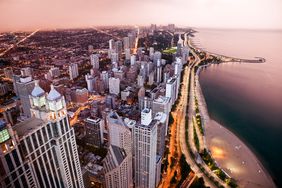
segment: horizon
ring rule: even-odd
[[[13,32],[11,33],[18,32],[32,32],[36,30],[43,31],[65,30],[75,30],[80,29],[78,30],[89,29],[93,29],[103,27],[118,27],[116,28],[123,27],[150,27],[151,24],[155,24],[155,23],[149,23],[146,25],[133,25],[135,24],[129,25],[103,25],[83,26],[64,27],[44,28],[35,28],[25,29],[11,30],[1,31],[0,29],[0,33],[6,33]],[[282,28],[225,28],[205,27],[195,27],[191,26],[177,25],[175,23],[175,27],[180,28],[187,28],[192,29],[196,32],[198,32],[201,30],[218,30],[237,31],[267,31],[271,32],[271,31],[275,32],[279,32],[282,31]],[[157,26],[158,27],[164,27],[168,25],[169,24],[174,24],[172,23],[168,23],[166,24],[156,24]]]

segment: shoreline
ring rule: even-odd
[[[226,171],[229,175],[235,179],[240,187],[276,187],[271,175],[258,158],[255,154],[240,138],[227,128],[210,118],[210,122],[205,126],[206,132],[206,139],[208,148],[211,152],[213,157],[222,169]]]
[[[204,136],[205,144],[212,155],[212,158],[218,163],[220,168],[224,170],[230,176],[235,179],[239,187],[254,188],[261,187],[271,188],[276,186],[269,171],[264,166],[255,153],[241,138],[226,127],[222,125],[210,117],[209,113],[205,99],[199,79],[200,74],[204,67],[208,67],[210,64],[200,66],[196,74],[197,92],[201,114],[203,117],[205,134]]]

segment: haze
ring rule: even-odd
[[[196,27],[217,28],[237,28],[260,29],[282,29],[282,0],[141,0],[52,0],[0,0],[0,31],[9,31],[56,28],[85,27],[96,25],[147,25],[151,23],[162,24],[175,23],[176,25]]]

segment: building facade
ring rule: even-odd
[[[51,90],[48,95],[37,84],[32,92],[30,98],[31,102],[31,110],[32,118],[18,124],[8,129],[8,136],[6,130],[1,142],[0,161],[1,180],[0,183],[1,187],[20,187],[24,188],[47,187],[63,187],[82,188],[84,187],[75,139],[74,129],[69,126],[65,102],[65,99],[51,85]]]

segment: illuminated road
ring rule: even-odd
[[[136,54],[137,52],[138,47],[139,35],[139,28],[137,29],[138,33],[137,31],[137,36],[135,41],[135,45],[133,50],[133,54]]]
[[[179,133],[179,129],[181,124],[181,119],[184,118],[185,112],[183,111],[183,107],[181,103],[182,102],[179,102],[175,110],[171,112],[173,117],[174,121],[172,125],[170,125],[170,135],[171,133],[169,144],[168,165],[167,169],[166,176],[163,177],[159,187],[176,187],[176,185],[171,185],[170,181],[174,175],[175,171],[177,171],[177,175],[175,179],[180,180],[180,165],[179,163],[182,152],[181,153],[180,142],[179,137],[180,137]],[[172,158],[176,159],[172,168],[170,167],[172,163]],[[181,96],[179,100],[184,100],[185,96]],[[181,92],[183,92],[183,86]]]
[[[191,151],[195,154],[193,155],[198,155],[197,149],[196,149],[194,141],[194,134],[192,118],[195,113],[195,105],[194,100],[195,94],[197,94],[195,91],[194,78],[195,80],[195,69],[194,71],[195,66],[199,64],[201,60],[196,53],[192,50],[191,51],[192,55],[196,58],[195,59],[194,63],[190,67],[191,80],[190,89],[190,97],[189,101],[190,101],[188,113],[188,118],[189,116],[188,123],[188,140],[190,147]],[[183,124],[181,134],[181,138],[182,142],[181,143],[183,147],[182,148],[182,152],[185,154],[187,162],[191,165],[191,167],[196,174],[197,175],[203,177],[206,185],[211,187],[215,187],[214,183],[201,171],[200,166],[204,168],[206,172],[208,172],[209,176],[211,176],[224,187],[227,187],[224,181],[221,180],[218,176],[213,173],[210,169],[204,162],[200,165],[198,165],[195,161],[194,157],[192,156],[191,155],[187,148],[187,146],[185,140],[185,128],[185,122],[183,119]],[[203,136],[197,131],[198,135],[197,133],[199,139],[203,139],[199,137]],[[186,104],[187,106],[187,102],[186,100]],[[206,147],[205,145],[202,147]],[[198,96],[195,97],[199,98]],[[188,99],[188,94],[187,97]],[[202,144],[204,143],[203,141]]]
[[[33,32],[29,35],[24,38],[15,44],[12,44],[10,47],[0,54],[0,57],[4,56],[4,55],[15,47],[22,43],[23,42],[27,39],[34,35],[35,34],[39,31],[39,29]]]
[[[92,28],[101,33],[105,34],[114,38],[117,40],[121,40],[121,38],[106,32],[102,30],[92,26],[91,28]]]
[[[188,150],[188,147],[186,143],[185,124],[186,119],[185,116],[187,115],[186,111],[188,103],[188,88],[190,80],[189,81],[189,76],[192,72],[190,67],[186,67],[184,70],[184,78],[183,82],[182,91],[181,90],[182,97],[179,103],[182,108],[181,110],[182,112],[182,116],[180,117],[181,123],[179,127],[179,135],[181,150],[182,152],[185,156],[187,162],[190,166],[193,171],[194,171],[195,175],[199,177],[203,177],[205,182],[205,185],[211,187],[211,188],[215,187],[213,183],[209,178],[204,175],[198,166],[195,162],[194,158],[193,158]],[[191,150],[196,150],[193,139],[193,128],[191,132],[191,125],[189,125],[188,128],[188,134],[189,144],[194,148]],[[194,62],[191,63],[194,64]]]
[[[89,103],[95,100],[98,101],[104,100],[105,97],[104,96],[96,95],[90,95],[88,100],[88,104],[85,105],[78,108],[74,113],[73,118],[70,118],[70,125],[72,126],[78,122],[78,117],[81,111],[86,110],[84,109],[89,109],[90,107]]]

